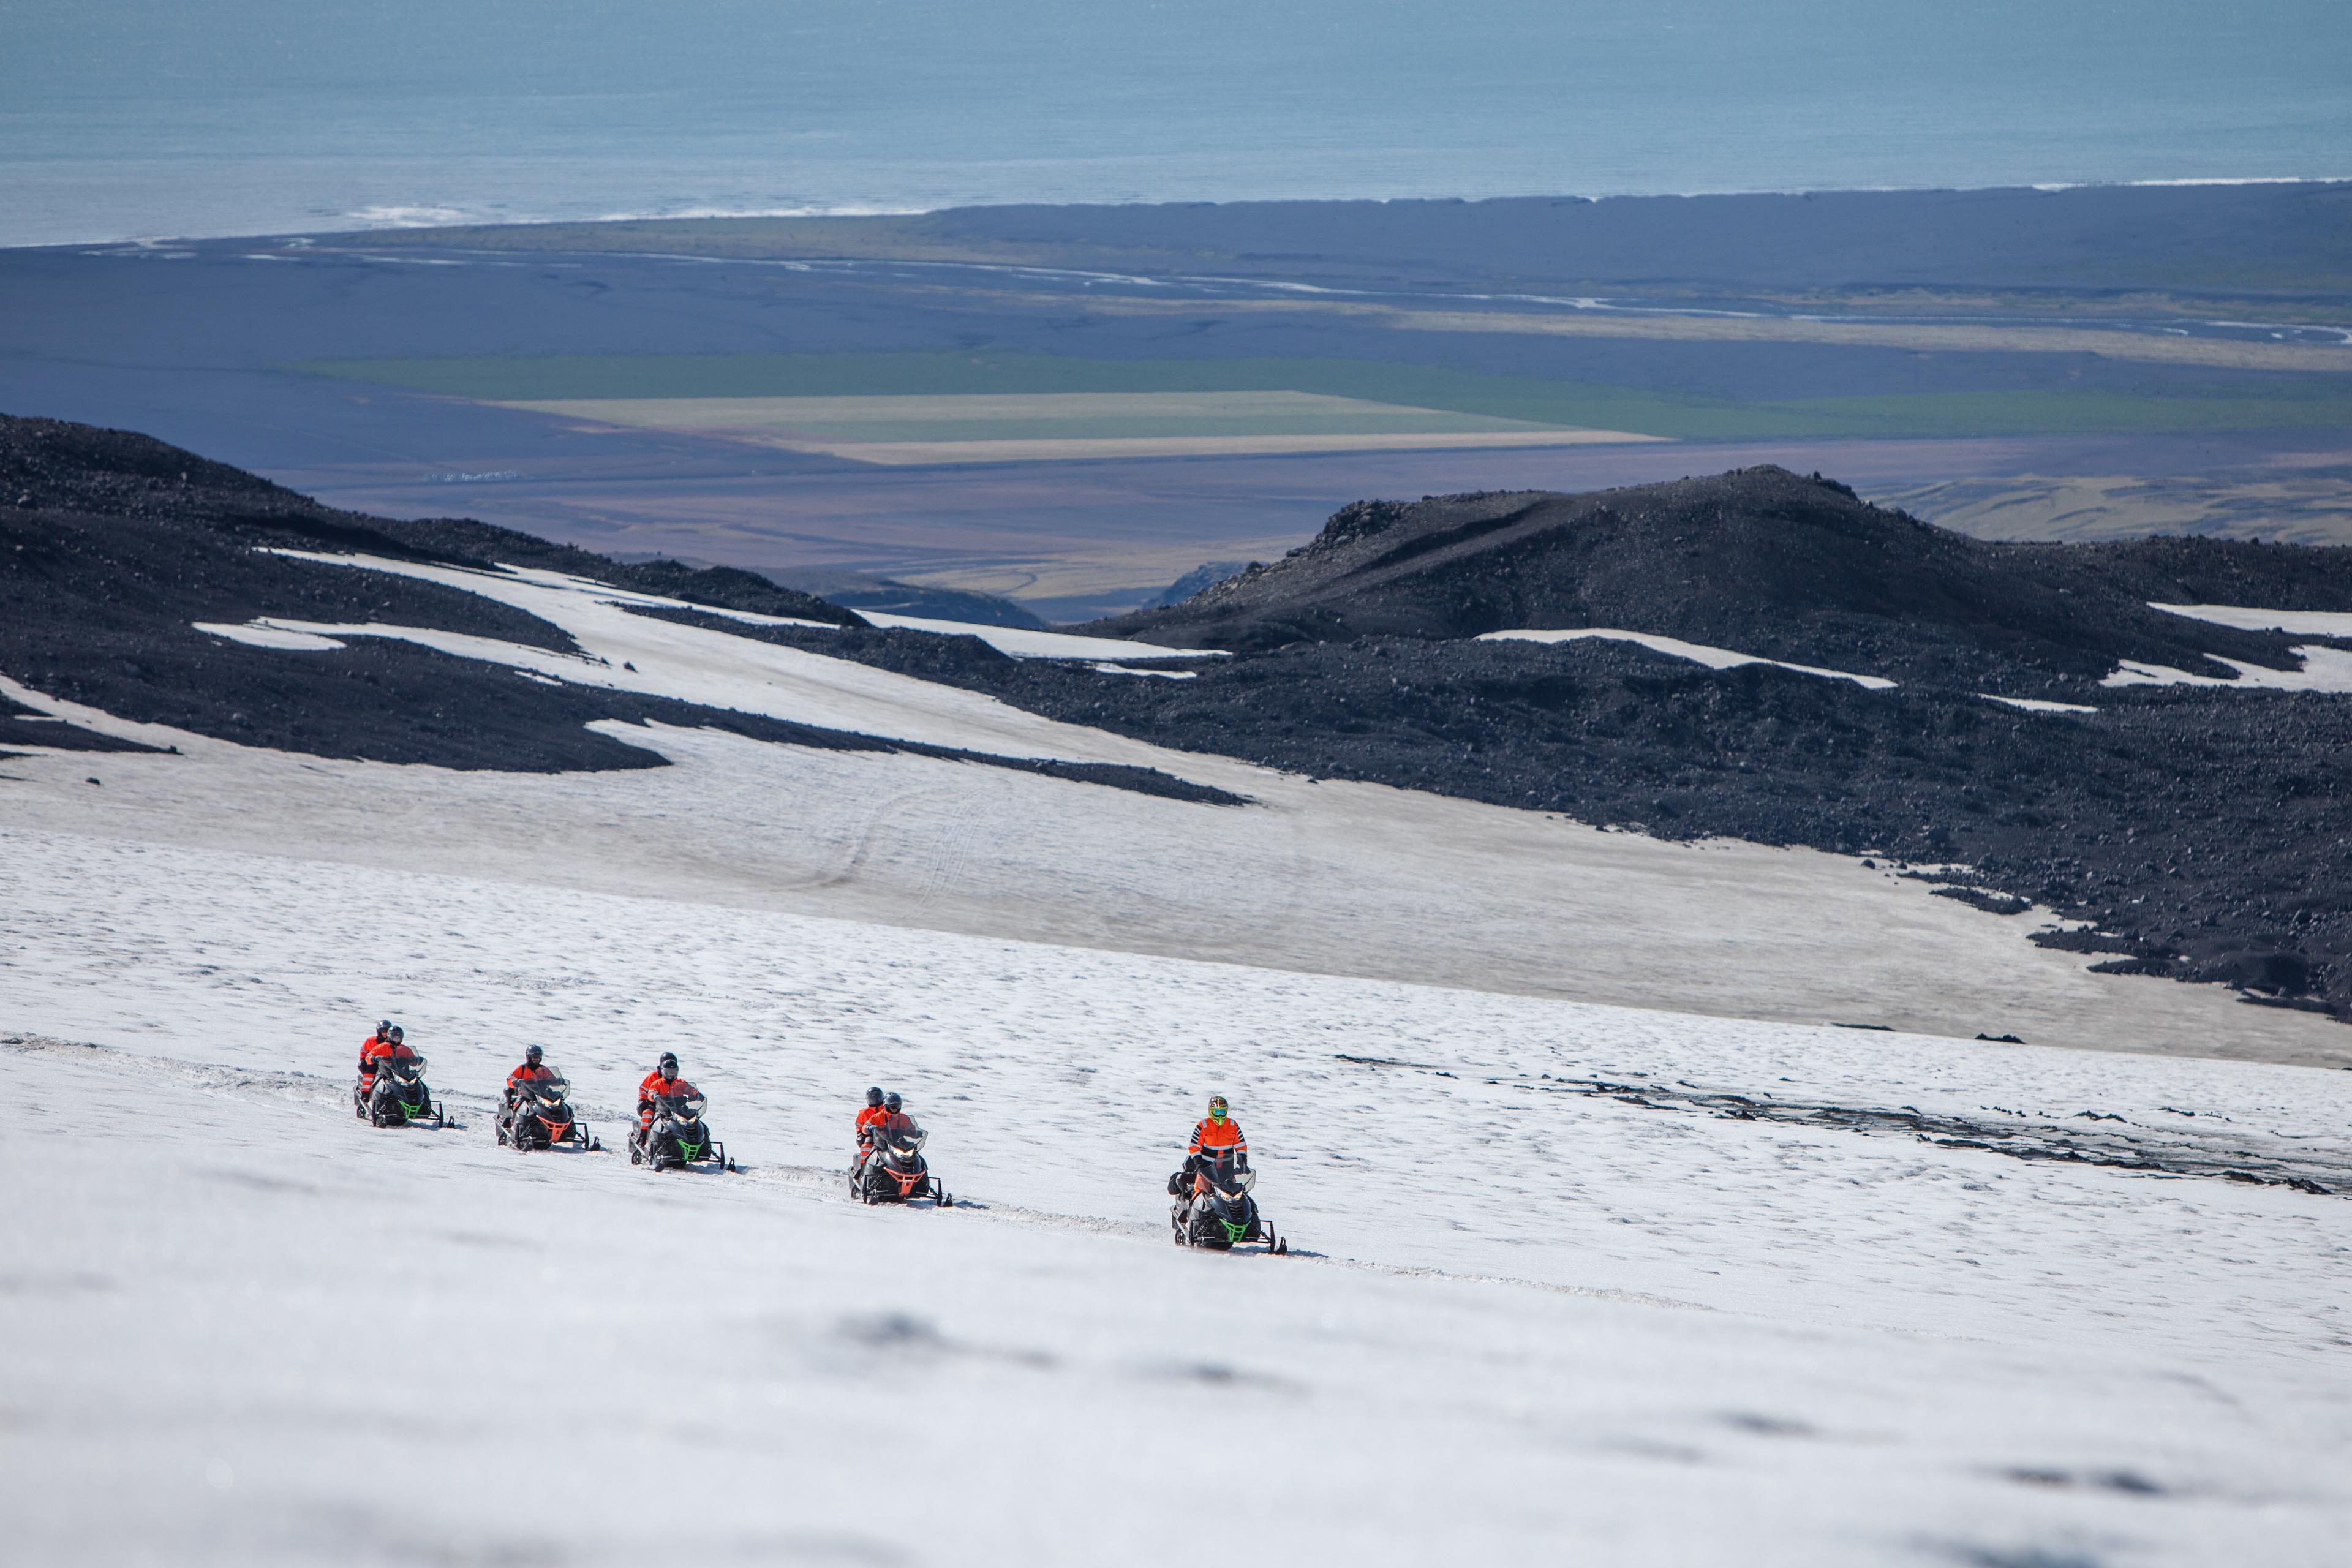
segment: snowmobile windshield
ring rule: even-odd
[[[1255,1177],[1255,1171],[1225,1169],[1213,1176],[1213,1180],[1222,1194],[1230,1197],[1237,1197],[1253,1190]]]
[[[927,1142],[928,1134],[920,1130],[895,1131],[889,1135],[888,1142],[891,1152],[901,1157],[910,1157],[921,1151]]]
[[[426,1065],[425,1058],[413,1052],[404,1052],[385,1059],[385,1068],[397,1080],[404,1084],[413,1084],[420,1079]]]
[[[568,1097],[569,1082],[558,1076],[551,1079],[526,1080],[526,1086],[530,1093],[541,1103],[551,1106],[561,1104]]]
[[[705,1098],[691,1089],[664,1097],[663,1101],[664,1107],[670,1116],[679,1121],[693,1121],[700,1119],[706,1105]]]

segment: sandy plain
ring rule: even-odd
[[[598,398],[503,402],[501,406],[616,426],[658,430],[835,456],[886,466],[1553,446],[1656,441],[1656,436],[1576,427],[1296,391],[965,394],[920,395]]]

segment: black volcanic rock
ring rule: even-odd
[[[1144,768],[997,756],[877,738],[595,687],[520,679],[514,669],[392,638],[352,635],[342,648],[302,653],[249,646],[197,630],[194,623],[240,625],[256,618],[432,628],[562,652],[579,651],[560,627],[500,602],[433,582],[290,558],[255,546],[297,546],[484,567],[494,562],[545,567],[707,604],[838,624],[841,637],[876,636],[860,617],[745,573],[660,563],[629,566],[515,532],[457,521],[404,523],[335,511],[257,479],[139,436],[55,422],[1,418],[0,518],[0,672],[49,698],[236,742],[321,756],[513,772],[661,767],[663,756],[585,727],[605,720],[723,729],[755,740],[836,751],[903,752],[1013,769],[1189,801],[1232,805],[1241,798]],[[0,744],[98,751],[148,751],[0,697]],[[968,638],[930,638],[929,643],[985,647]]]
[[[1908,681],[1931,680],[2029,697],[2095,682],[2126,658],[2231,679],[2208,654],[2274,668],[2294,667],[2284,635],[2237,630],[2150,609],[2148,602],[2352,603],[2352,551],[2301,550],[2289,563],[2278,547],[2189,539],[2119,545],[2026,545],[1977,541],[1864,502],[1844,486],[1769,468],[1579,496],[1522,491],[1432,498],[1416,504],[1363,501],[1340,510],[1311,543],[1168,608],[1136,612],[1085,629],[1183,646],[1256,652],[1294,643],[1398,636],[1456,639],[1500,630],[1602,627],[1651,633],[1783,660]]]
[[[858,626],[867,624],[852,611],[735,568],[694,569],[671,562],[626,563],[508,529],[464,519],[391,520],[336,510],[264,479],[142,435],[58,421],[0,416],[0,518],[16,510],[160,521],[182,528],[205,523],[236,540],[336,552],[361,552],[478,568],[503,564],[558,571],[623,587],[729,609]]]

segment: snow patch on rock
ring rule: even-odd
[[[2218,605],[2177,605],[2150,602],[2150,607],[2163,612],[2247,630],[2275,630],[2292,635],[2352,639],[2352,612],[2321,611],[2291,611]]]
[[[1871,689],[1893,689],[1897,683],[1887,679],[1787,662],[1662,636],[1613,628],[1577,628],[1573,629],[1509,629],[1483,634],[1477,641],[1515,640],[1550,644],[1590,638],[1631,642],[1668,656],[1683,658],[1718,669],[1761,663],[1806,675],[1848,681]]]
[[[259,617],[240,625],[193,622],[195,630],[245,645],[287,651],[333,651],[349,646],[331,637],[297,628],[268,617]]]
[[[1986,700],[2004,705],[2027,712],[2089,714],[2100,711],[2093,706],[2045,700],[2011,697],[1990,693],[1978,693]]]
[[[2352,692],[2352,651],[2307,644],[2289,650],[2305,661],[2299,670],[2278,670],[2212,654],[2208,657],[2240,672],[2236,679],[2201,675],[2169,667],[2124,659],[2100,684],[2111,688],[2144,685],[2183,686],[2341,694]]]

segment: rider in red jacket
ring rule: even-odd
[[[873,1129],[887,1119],[889,1113],[886,1109],[884,1091],[878,1087],[870,1087],[866,1092],[865,1107],[857,1112],[855,1122],[856,1145],[852,1170],[853,1175],[861,1173],[872,1148]]]
[[[637,1152],[658,1169],[684,1162],[670,1131],[676,1124],[663,1118],[660,1101],[667,1097],[699,1098],[699,1091],[680,1076],[676,1055],[665,1051],[656,1069],[640,1083],[639,1124],[632,1137]]]
[[[363,1041],[359,1060],[360,1095],[362,1100],[372,1091],[378,1062],[390,1056],[402,1046],[404,1032],[400,1026],[384,1022],[379,1024],[376,1033]]]
[[[551,1071],[543,1067],[543,1048],[536,1043],[527,1047],[524,1062],[509,1072],[507,1081],[507,1099],[509,1104],[514,1100],[516,1085],[526,1077],[534,1077],[543,1071]]]
[[[499,1121],[501,1126],[511,1127],[520,1093],[520,1085],[526,1079],[553,1079],[559,1076],[552,1068],[543,1065],[543,1048],[535,1043],[527,1047],[523,1063],[510,1071],[506,1081]]]
[[[660,1057],[656,1069],[648,1073],[640,1084],[638,1111],[640,1130],[650,1127],[656,1111],[657,1097],[691,1091],[692,1086],[680,1077],[677,1059],[674,1053],[665,1051]]]
[[[379,1022],[373,1033],[363,1040],[359,1052],[358,1065],[361,1076],[364,1079],[372,1073],[372,1058],[388,1049],[394,1026],[386,1019]]]

